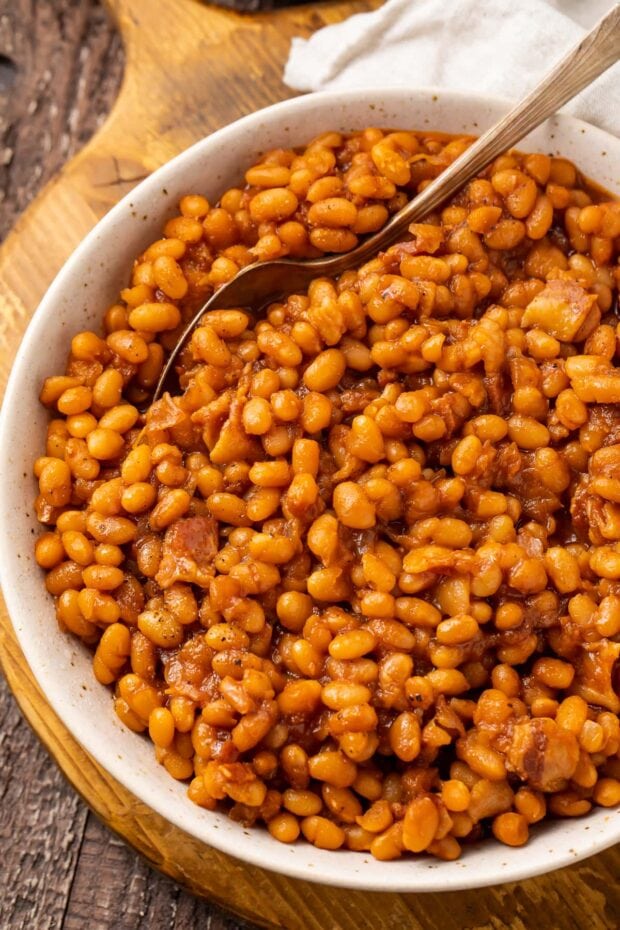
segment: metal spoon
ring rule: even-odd
[[[170,355],[160,377],[153,396],[156,401],[171,383],[177,357],[203,315],[210,310],[243,307],[260,307],[298,291],[304,291],[315,278],[324,276],[335,277],[369,259],[401,237],[412,223],[420,220],[438,207],[499,155],[513,146],[606,70],[620,58],[620,5],[617,4],[576,47],[572,49],[522,101],[514,106],[499,122],[480,137],[416,197],[390,219],[385,226],[348,253],[302,261],[284,259],[252,264],[244,268],[229,282],[216,291],[202,306],[188,325]]]

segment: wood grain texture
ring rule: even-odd
[[[210,902],[192,896],[170,880],[156,873],[122,841],[110,832],[91,814],[86,824],[74,877],[67,900],[62,930],[174,930],[192,930],[196,928],[212,930],[251,930],[250,925],[226,914]]]
[[[6,691],[0,699],[0,771],[2,778],[0,789],[0,840],[3,862],[0,902],[0,928],[35,928],[39,930],[53,930],[60,927],[73,877],[88,812],[77,796],[65,787],[62,777],[25,723]]]
[[[41,185],[47,182],[86,142],[102,124],[120,87],[123,59],[121,39],[102,6],[94,0],[0,0],[0,52],[6,61],[0,72],[0,240],[5,235]]]
[[[61,262],[102,213],[145,174],[208,131],[286,95],[280,76],[290,37],[378,4],[378,0],[316,4],[247,18],[187,0],[110,0],[126,42],[127,70],[120,97],[102,131],[58,175],[20,219],[0,252],[0,384],[4,382],[14,350],[29,316]],[[240,863],[183,835],[119,786],[79,748],[48,707],[22,656],[7,618],[0,623],[0,660],[23,712],[70,781],[102,819],[154,865],[191,890],[207,896],[264,926],[300,930],[479,930],[565,930],[617,930],[620,900],[616,879],[620,866],[620,850],[611,850],[591,860],[538,879],[487,890],[436,895],[384,895],[341,891],[287,879]],[[231,930],[240,924],[218,915],[166,884],[151,886],[144,867],[126,848],[112,840],[102,851],[96,822],[88,818],[81,833],[81,852],[69,889],[64,927],[122,930],[203,927]],[[102,878],[93,891],[92,866],[98,863]],[[14,926],[40,928],[35,919]],[[67,852],[67,860],[76,855],[74,841]],[[44,257],[33,264],[33,253]]]

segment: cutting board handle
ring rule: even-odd
[[[135,79],[144,81],[153,68],[158,68],[174,79],[177,66],[186,55],[191,55],[197,43],[202,44],[205,51],[212,42],[218,43],[223,41],[242,25],[251,25],[247,18],[238,13],[193,0],[104,0],[106,6],[121,32],[127,55],[127,74]]]

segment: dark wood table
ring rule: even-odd
[[[224,914],[218,907],[196,899],[154,871],[97,820],[67,783],[29,728],[0,675],[0,930],[199,930],[250,930],[250,925]],[[113,26],[97,0],[0,0],[0,240],[4,237],[22,210],[43,186],[97,129],[113,104],[122,78],[123,50]]]

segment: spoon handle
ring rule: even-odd
[[[410,223],[417,221],[439,206],[465,183],[502,153],[513,146],[599,76],[620,58],[620,4],[616,4],[581,42],[568,53],[538,84],[525,98],[518,103],[496,124],[480,137],[430,184],[391,219],[381,231],[364,242],[361,248],[356,251],[356,258],[364,259],[366,251],[369,256],[376,253],[379,241],[382,247],[387,246],[405,231]]]

